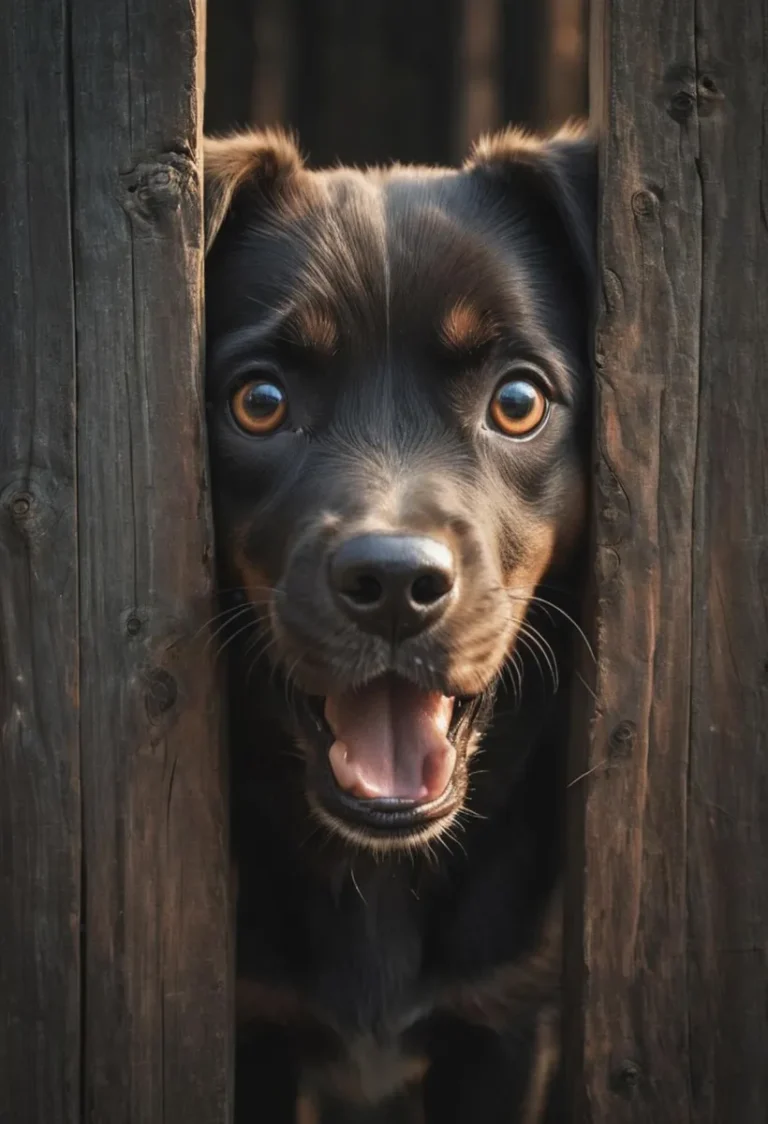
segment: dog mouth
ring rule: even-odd
[[[482,696],[458,696],[421,688],[400,677],[388,673],[358,687],[323,696],[305,696],[305,735],[309,734],[313,751],[309,769],[313,800],[324,819],[330,818],[334,827],[356,829],[354,833],[392,841],[406,840],[453,817],[466,794],[466,756],[474,721],[482,704]]]

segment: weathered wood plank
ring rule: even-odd
[[[592,73],[596,112],[603,128],[600,268],[603,288],[596,346],[597,403],[594,494],[596,702],[583,738],[576,737],[572,776],[589,773],[571,790],[575,804],[570,856],[582,903],[571,897],[568,925],[570,988],[568,1045],[574,1121],[598,1124],[682,1124],[689,1119],[689,1077],[686,870],[690,698],[693,510],[701,321],[702,198],[698,170],[699,142],[695,103],[688,95],[688,76],[696,68],[694,0],[594,0]]]
[[[200,394],[201,216],[198,167],[200,112],[198,5],[187,0],[72,0],[76,298],[78,361],[78,459],[81,619],[81,709],[86,911],[84,1119],[121,1124],[225,1124],[230,1106],[229,950],[224,775],[211,649],[197,633],[212,611],[210,534]]]
[[[768,961],[768,792],[766,640],[768,633],[768,382],[767,88],[767,0],[602,0],[594,5],[596,113],[605,125],[601,256],[603,304],[597,339],[598,394],[595,508],[597,696],[584,761],[575,749],[575,772],[593,771],[573,789],[569,1050],[574,1120],[608,1124],[763,1124],[768,1114]]]
[[[56,0],[11,0],[0,20],[0,311],[0,814],[0,1120],[21,1124],[75,1124],[79,1119],[80,1023],[80,810],[77,696],[78,671],[74,408],[75,392],[73,294],[69,181],[71,132],[68,98],[67,32],[64,5]]]
[[[695,521],[693,715],[689,815],[690,1005],[692,1117],[698,1124],[764,1124],[768,1117],[768,86],[768,3],[764,0],[699,0],[696,7],[699,122],[703,192],[702,390],[698,442]]]

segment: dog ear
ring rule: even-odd
[[[570,123],[549,137],[538,137],[512,127],[482,138],[475,144],[465,168],[492,177],[519,195],[547,203],[556,217],[592,292],[596,283],[597,199],[598,148],[596,139],[585,124]]]
[[[205,137],[203,147],[205,238],[207,253],[227,219],[242,201],[252,206],[277,205],[281,197],[285,196],[300,175],[304,166],[302,157],[296,142],[289,134],[277,129],[237,132],[221,137]]]

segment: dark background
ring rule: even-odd
[[[587,110],[586,0],[208,0],[206,131],[218,133],[247,125],[283,124],[297,129],[303,149],[315,166],[338,161],[363,164],[392,160],[451,163],[462,159],[477,134],[508,122],[543,130]]]

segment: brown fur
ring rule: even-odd
[[[274,197],[294,179],[303,167],[303,160],[295,141],[283,131],[267,129],[257,133],[246,131],[218,138],[207,137],[204,146],[206,247],[210,248],[217,235],[238,191],[247,186],[250,191],[259,189]]]
[[[460,300],[449,309],[441,326],[441,333],[447,345],[458,352],[471,352],[482,347],[493,339],[497,330],[492,318],[470,301]]]

